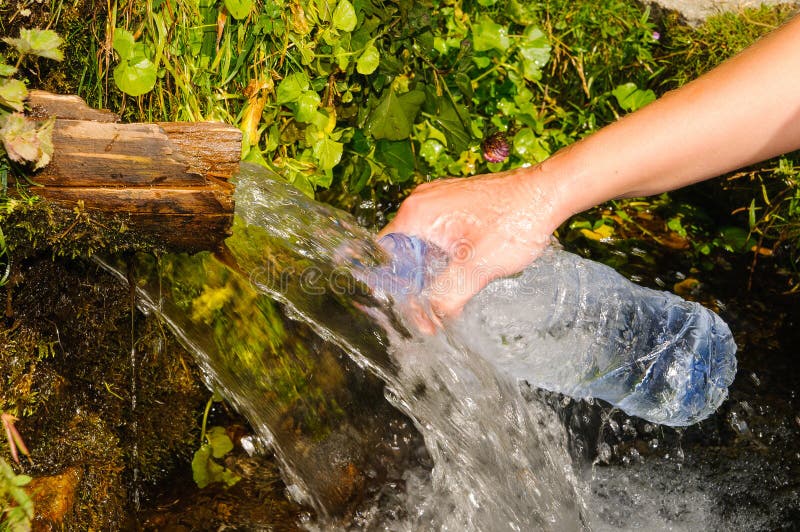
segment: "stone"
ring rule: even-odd
[[[31,494],[34,504],[34,518],[31,530],[40,531],[61,530],[68,527],[68,520],[73,511],[76,500],[76,494],[82,475],[81,469],[77,467],[71,467],[56,475],[34,478],[26,490]]]
[[[756,8],[762,5],[767,5],[771,6],[780,5],[800,5],[798,1],[776,0],[657,0],[646,3],[668,10],[674,10],[680,12],[689,24],[696,25],[701,23],[710,16],[724,12],[734,12],[749,8]]]

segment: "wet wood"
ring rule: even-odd
[[[43,188],[36,188],[36,194],[59,204],[82,204],[87,210],[128,217],[132,229],[148,237],[156,236],[169,247],[189,251],[216,249],[229,234],[233,219],[233,186],[226,181],[238,170],[241,150],[241,134],[238,128],[220,123],[120,123],[113,113],[91,109],[80,98],[32,91],[30,99],[33,120],[56,116],[53,134],[54,154],[50,164],[31,178]]]

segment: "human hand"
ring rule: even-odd
[[[553,200],[540,180],[535,179],[536,169],[529,168],[500,173],[439,180],[418,186],[402,204],[394,220],[381,231],[379,237],[389,233],[403,233],[420,238],[437,246],[449,255],[449,264],[428,287],[426,295],[436,319],[457,316],[466,302],[492,280],[519,272],[537,257],[548,243],[552,232],[561,220],[554,213]]]

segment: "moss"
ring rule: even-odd
[[[79,204],[71,210],[64,207],[30,197],[25,198],[7,199],[0,204],[0,223],[12,261],[20,260],[46,250],[54,257],[86,257],[98,252],[115,253],[125,251],[165,251],[163,243],[133,230],[124,215],[112,216],[85,209]]]
[[[0,288],[0,300],[6,302],[5,318],[0,322],[0,374],[7,376],[0,391],[0,409],[17,414],[22,419],[16,424],[31,452],[34,461],[24,469],[33,476],[51,475],[77,465],[82,471],[77,504],[69,526],[79,529],[118,529],[128,516],[135,469],[142,488],[156,484],[177,468],[186,467],[197,438],[198,418],[207,395],[193,361],[171,337],[164,335],[158,322],[131,310],[129,291],[86,260],[51,260],[52,250],[45,247],[30,253],[20,261],[14,285]],[[135,374],[130,355],[135,346],[137,364]],[[0,451],[8,459],[6,445]]]
[[[661,21],[663,53],[656,58],[664,71],[660,74],[664,88],[668,89],[680,86],[696,78],[751,45],[758,39],[782,25],[797,13],[797,9],[789,5],[778,5],[746,9],[739,12],[726,12],[710,17],[699,27],[691,27],[684,24],[675,13],[664,16]]]

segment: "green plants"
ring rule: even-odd
[[[25,532],[31,530],[31,522],[34,516],[34,508],[32,500],[24,488],[32,479],[28,475],[15,474],[12,468],[4,459],[0,458],[0,506],[2,506],[2,515],[0,515],[0,530],[11,532]]]
[[[50,119],[38,124],[26,119],[23,113],[27,90],[25,83],[16,77],[24,60],[32,56],[45,57],[59,61],[64,57],[59,48],[62,40],[53,30],[21,29],[18,38],[3,38],[5,42],[12,47],[17,56],[16,64],[9,64],[5,58],[0,55],[0,136],[4,151],[3,156],[9,160],[0,169],[0,180],[2,180],[4,194],[9,166],[13,169],[13,164],[31,164],[35,170],[46,166],[52,157],[53,148],[51,139],[54,119]]]
[[[207,421],[209,412],[213,402],[218,402],[222,399],[216,393],[207,402],[203,417],[201,433],[201,446],[194,454],[192,461],[193,478],[198,487],[202,489],[210,484],[218,482],[223,483],[226,487],[230,487],[237,483],[241,478],[228,468],[220,464],[217,460],[221,459],[233,449],[233,443],[223,427],[215,426],[207,429]]]

